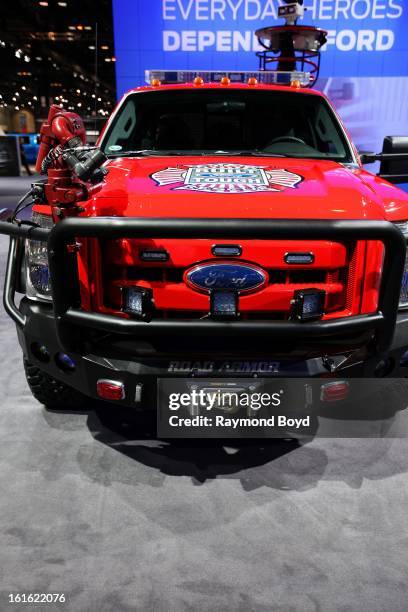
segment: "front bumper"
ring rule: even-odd
[[[188,354],[172,353],[150,355],[145,344],[141,355],[138,350],[109,343],[105,345],[88,345],[80,352],[70,351],[69,355],[76,365],[75,371],[63,371],[54,356],[64,350],[59,340],[51,306],[32,302],[23,297],[20,310],[26,321],[24,329],[17,326],[19,340],[26,358],[49,374],[93,399],[99,399],[96,392],[98,379],[118,380],[124,384],[125,398],[115,403],[138,409],[156,409],[157,378],[213,378],[217,379],[264,378],[354,378],[365,378],[379,375],[392,378],[408,376],[408,362],[404,362],[403,357],[408,348],[408,313],[398,315],[393,341],[389,351],[385,354],[349,360],[336,357],[338,365],[333,372],[329,372],[326,361],[319,357],[309,359],[289,358],[272,354],[254,357],[246,351],[239,354],[213,358],[199,352]],[[39,344],[45,345],[52,358],[46,363],[38,360],[37,353],[32,349]]]

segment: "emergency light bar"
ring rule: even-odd
[[[298,81],[302,87],[310,87],[311,77],[310,72],[294,71],[194,71],[178,71],[156,70],[145,70],[145,79],[146,83],[151,84],[153,80],[165,84],[180,84],[189,82],[193,82],[196,77],[201,77],[206,82],[220,83],[224,77],[228,77],[231,83],[247,83],[249,78],[255,78],[259,83],[268,84],[290,85],[293,81]]]

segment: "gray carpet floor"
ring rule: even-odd
[[[238,443],[231,449],[214,441],[165,443],[155,440],[154,421],[146,416],[131,425],[113,411],[56,414],[45,411],[31,396],[23,376],[21,356],[13,325],[0,311],[0,344],[3,356],[0,377],[0,611],[57,609],[73,611],[124,612],[133,610],[151,612],[217,611],[342,612],[406,612],[408,605],[408,439],[316,439],[304,445],[274,441]],[[8,593],[65,593],[67,603],[55,605],[8,604]],[[392,427],[407,427],[408,416],[401,411]],[[0,269],[3,274],[7,240],[0,241]]]

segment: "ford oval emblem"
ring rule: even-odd
[[[260,289],[268,282],[268,276],[267,272],[255,266],[249,264],[218,262],[216,263],[205,263],[197,265],[185,273],[185,282],[191,287],[197,290],[208,292],[214,289],[234,289],[240,292],[248,292]]]

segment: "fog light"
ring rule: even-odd
[[[146,318],[151,314],[152,308],[152,292],[148,289],[132,287],[124,287],[122,290],[122,311],[134,317],[141,318]]]
[[[116,401],[121,400],[125,398],[125,391],[123,382],[103,379],[97,380],[97,393],[100,398],[109,401]]]
[[[55,356],[55,361],[57,366],[63,371],[68,372],[70,371],[74,371],[76,367],[76,364],[74,360],[68,355],[64,353],[60,352],[58,352]]]
[[[238,294],[236,291],[222,290],[213,290],[210,295],[210,313],[213,317],[220,318],[236,318],[238,315]]]
[[[327,383],[321,386],[321,394],[320,399],[324,402],[334,402],[344,400],[349,394],[349,383],[346,381],[336,381],[334,382]]]
[[[302,321],[307,321],[319,319],[324,315],[325,291],[316,289],[305,289],[303,290],[298,290],[294,292],[294,299],[292,302],[292,312],[295,318]]]

